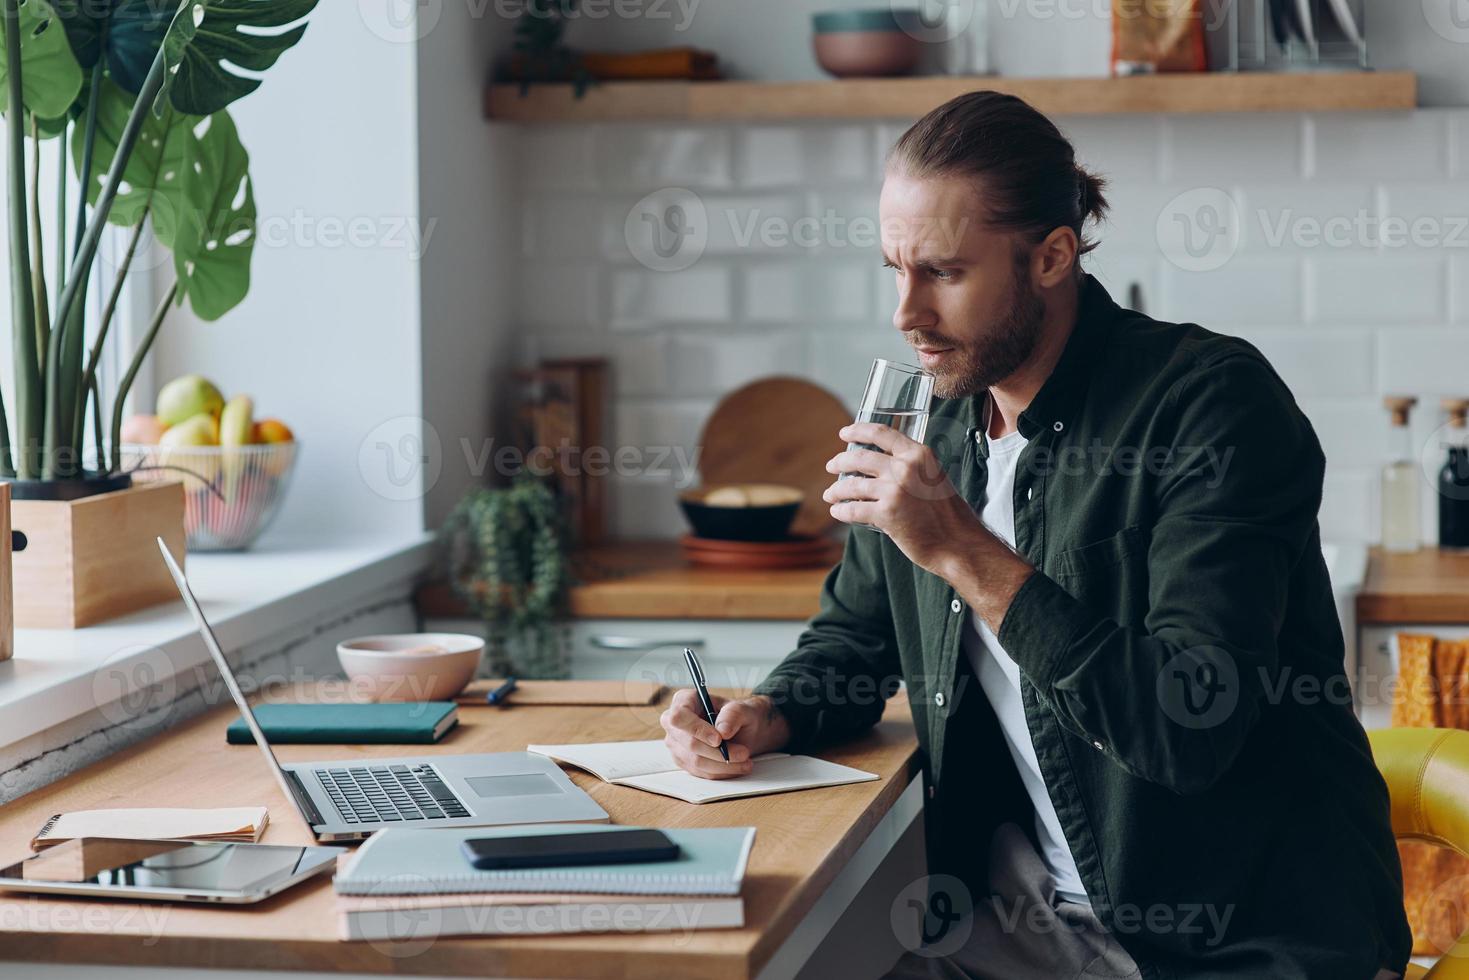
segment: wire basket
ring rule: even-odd
[[[229,447],[169,447],[153,445],[123,445],[122,450],[124,469],[132,471],[135,482],[183,480],[185,493],[185,525],[188,549],[194,552],[244,550],[261,535],[278,513],[296,461],[299,443],[290,442]]]

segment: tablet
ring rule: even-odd
[[[0,869],[0,890],[33,894],[89,896],[174,901],[239,904],[256,903],[314,875],[331,872],[345,848],[325,846],[293,846],[246,843],[220,843],[173,841],[167,851],[100,871],[80,881],[33,880],[23,877],[23,865],[19,862]]]

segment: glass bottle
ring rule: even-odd
[[[1408,425],[1410,411],[1418,401],[1415,397],[1389,396],[1384,399],[1384,405],[1391,414],[1388,463],[1383,468],[1381,480],[1381,534],[1383,550],[1395,552],[1413,552],[1420,547],[1419,489],[1417,478],[1417,466],[1413,459],[1411,434]]]
[[[1437,481],[1439,518],[1439,546],[1448,549],[1469,549],[1469,425],[1469,399],[1445,398],[1441,404],[1449,418],[1445,442],[1447,460],[1439,472]]]

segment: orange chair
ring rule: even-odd
[[[1432,843],[1469,857],[1469,731],[1437,728],[1406,727],[1371,730],[1368,734],[1374,757],[1390,791],[1392,829],[1397,838]],[[1410,963],[1405,980],[1469,980],[1469,933],[1465,934],[1429,970]]]

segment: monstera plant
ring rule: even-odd
[[[262,84],[257,76],[300,40],[316,0],[0,0],[4,55],[0,68],[0,102],[7,128],[7,191],[14,382],[9,392],[0,391],[0,479],[11,481],[20,495],[70,497],[125,486],[120,457],[122,411],[129,389],[171,308],[187,303],[200,319],[215,320],[239,303],[248,292],[256,213],[246,151],[226,107]],[[171,283],[127,362],[108,411],[98,395],[98,364],[114,320],[120,293],[147,228],[172,255]],[[85,319],[104,228],[110,224],[128,229],[127,240],[106,293],[89,347]],[[42,232],[40,146],[61,139],[50,256]],[[98,463],[87,470],[82,453],[89,409]],[[5,413],[13,410],[14,443]]]

